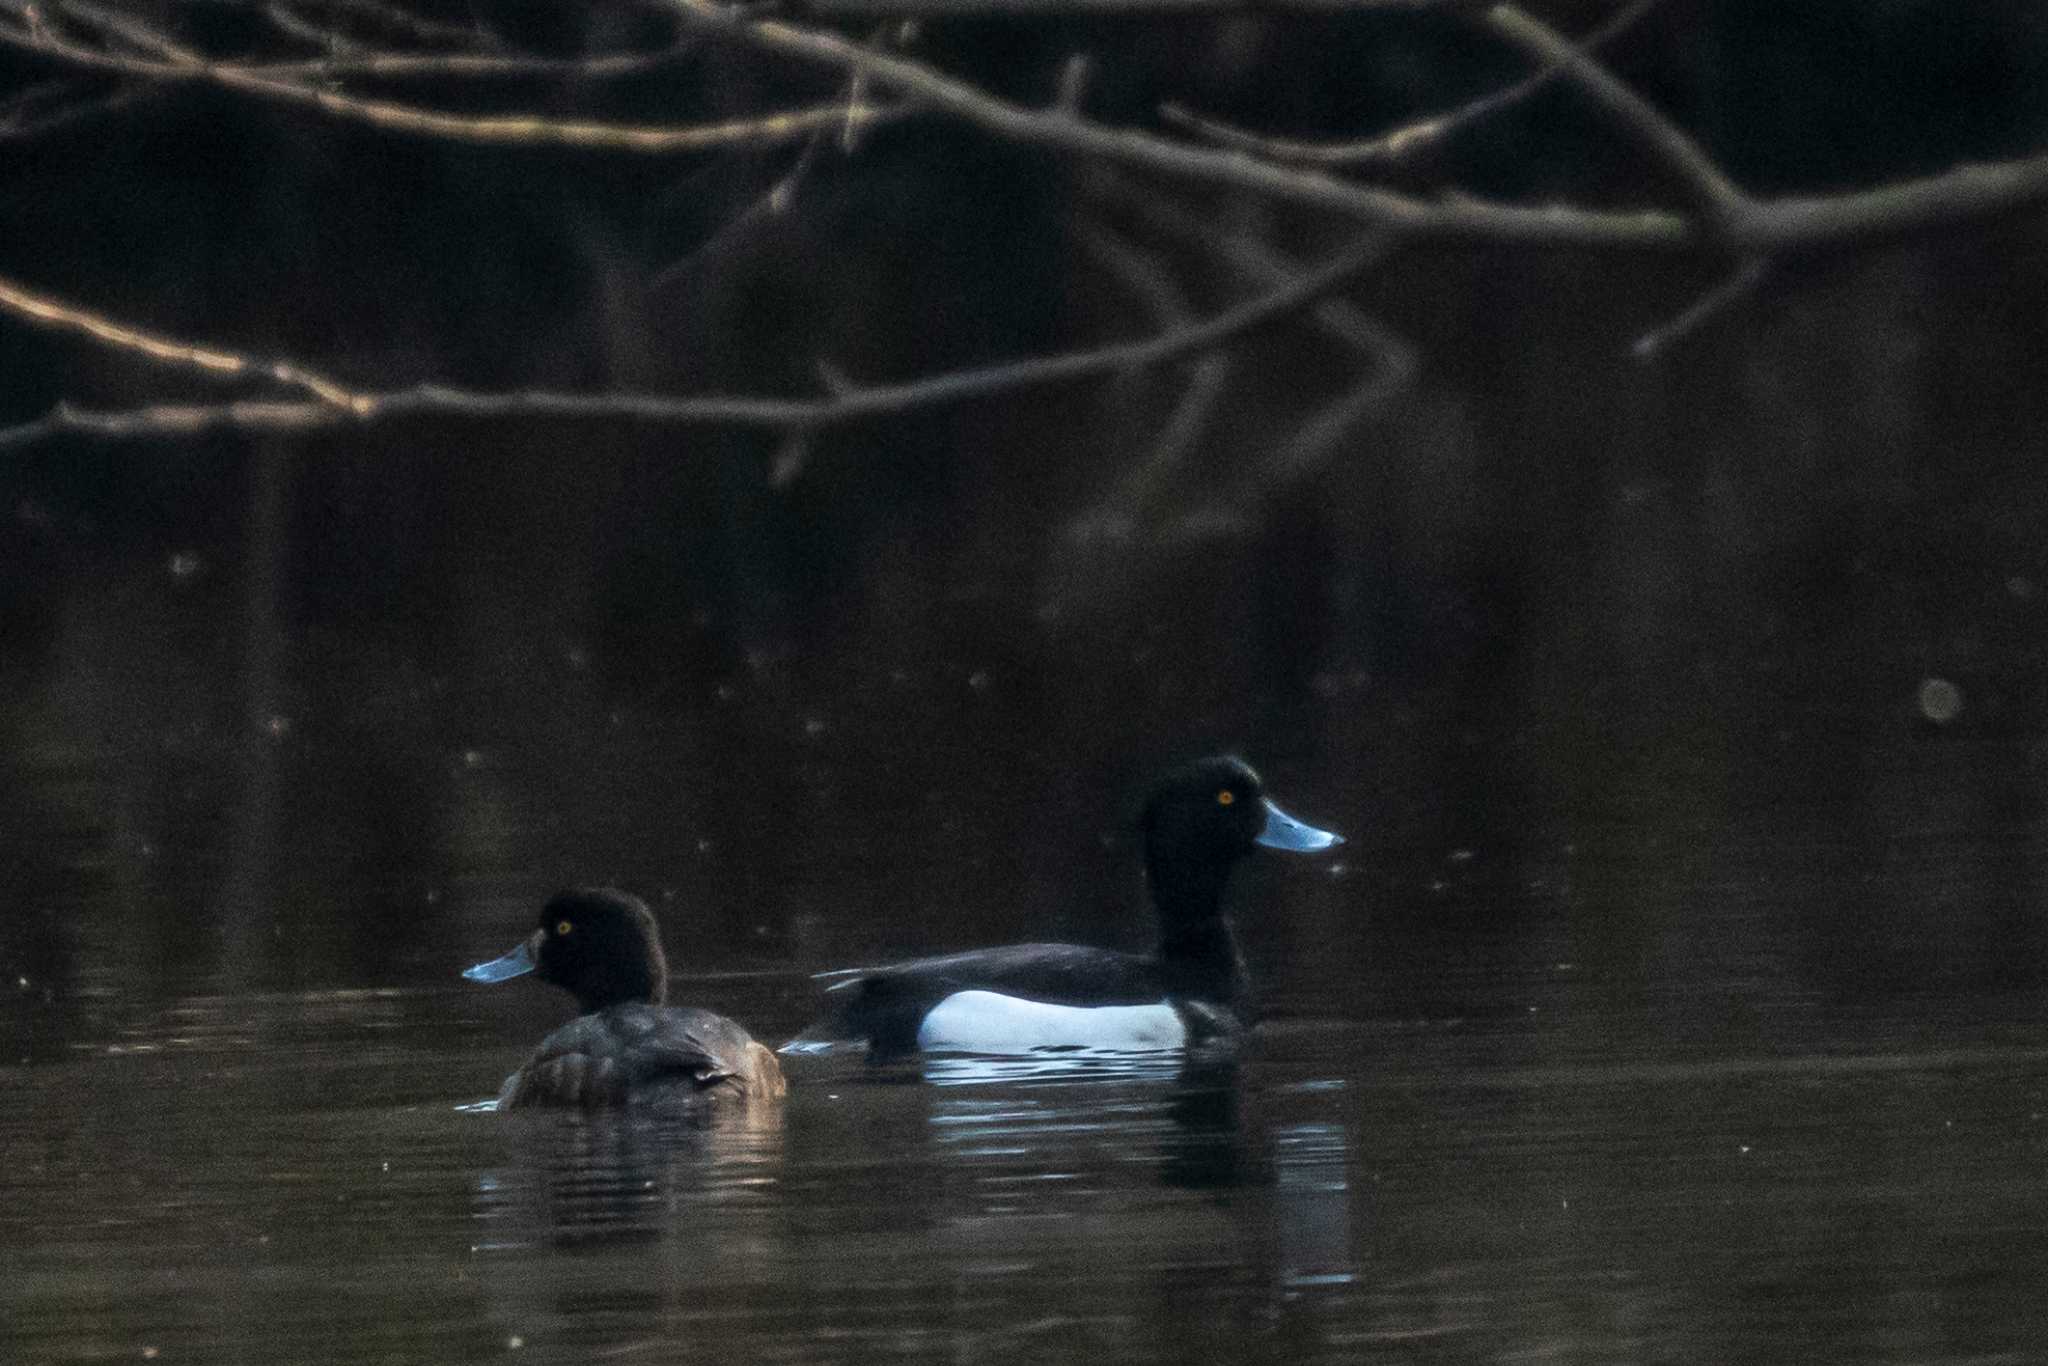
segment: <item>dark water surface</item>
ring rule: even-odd
[[[805,597],[780,598],[681,544],[667,579],[534,548],[536,521],[451,523],[418,572],[363,555],[328,464],[306,464],[295,515],[275,461],[219,543],[80,520],[16,593],[0,658],[0,1362],[609,1362],[1997,1362],[2039,1360],[2048,1341],[2048,950],[2042,673],[2048,630],[2032,536],[1947,524],[1962,555],[1916,540],[1924,578],[1857,556],[1801,571],[1690,535],[1678,505],[1625,497],[1579,573],[1490,578],[1482,565],[1415,565],[1355,525],[1381,503],[1335,499],[1325,536],[1210,529],[1088,557],[990,512],[983,535],[857,538]],[[1138,949],[1153,936],[1124,816],[1166,758],[1241,747],[1289,810],[1350,837],[1330,858],[1257,857],[1238,876],[1239,924],[1264,1018],[1239,1067],[1186,1074],[1170,1063],[798,1060],[785,1106],[709,1131],[634,1116],[500,1115],[479,1106],[567,1005],[531,980],[477,988],[455,974],[515,942],[556,887],[616,882],[656,906],[677,973],[673,999],[723,1011],[778,1042],[815,1012],[814,970],[990,943],[1059,938]]]
[[[0,1113],[0,1361],[572,1361],[2022,1361],[2048,1341],[2048,1185],[2048,1000],[2025,978],[2000,989],[1968,927],[2031,895],[2041,858],[2027,836],[1925,832],[1886,878],[1855,877],[1856,835],[1819,836],[1820,813],[1768,805],[1697,828],[1674,857],[1668,808],[1652,802],[1480,875],[1485,849],[1449,850],[1435,876],[1411,880],[1398,861],[1267,861],[1245,880],[1244,928],[1269,1017],[1240,1066],[1185,1073],[1171,1061],[938,1060],[896,1069],[840,1058],[798,1060],[787,1105],[708,1130],[648,1116],[500,1115],[479,1104],[564,1004],[529,982],[487,991],[453,975],[523,932],[541,883],[517,863],[251,894],[232,827],[143,855],[106,823],[104,772],[58,764],[32,769],[45,842],[15,857],[49,889],[18,918],[6,995],[8,1101]],[[674,991],[782,1037],[811,1009],[809,935],[854,958],[924,933],[935,948],[1034,929],[1024,888],[1010,899],[894,922],[769,929],[691,945]],[[869,839],[852,803],[818,830],[823,866]],[[1303,769],[1296,806],[1333,821],[1346,788]],[[672,946],[702,925],[676,894],[662,905]],[[1619,902],[1657,932],[1590,931]],[[970,865],[981,851],[939,843],[928,859]],[[316,954],[279,944],[350,940]]]

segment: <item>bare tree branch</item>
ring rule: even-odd
[[[1210,14],[1222,15],[1263,12],[1323,15],[1372,12],[1452,12],[1484,8],[1497,0],[802,0],[804,12],[838,18],[895,18],[926,19],[1003,17],[1064,18],[1118,18],[1165,15]]]
[[[477,116],[453,115],[389,101],[359,98],[322,86],[277,79],[249,66],[214,62],[99,7],[73,3],[65,10],[117,30],[130,42],[147,42],[163,54],[163,61],[124,56],[82,47],[46,29],[22,30],[0,25],[0,44],[79,66],[159,82],[193,81],[318,110],[335,117],[396,132],[478,143],[572,147],[643,154],[679,154],[740,145],[763,145],[804,137],[821,128],[839,128],[897,117],[908,111],[864,105],[833,105],[700,125],[635,125],[586,120],[560,120],[534,115]]]
[[[1354,384],[1324,407],[1273,452],[1253,465],[1232,499],[1241,500],[1251,485],[1276,486],[1300,480],[1322,465],[1348,430],[1412,384],[1418,364],[1415,346],[1347,298],[1333,297],[1319,301],[1309,315],[1315,327],[1370,363]],[[1200,248],[1218,251],[1233,269],[1261,286],[1293,276],[1300,267],[1268,242],[1243,232],[1219,232],[1214,224],[1157,195],[1140,193],[1122,177],[1109,180],[1109,190],[1148,225]]]
[[[1262,237],[1221,227],[1210,217],[1197,214],[1175,200],[1137,184],[1121,173],[1111,172],[1091,181],[1091,185],[1149,228],[1176,238],[1189,247],[1219,256],[1235,272],[1257,287],[1271,288],[1295,277],[1301,265]],[[1317,302],[1307,316],[1327,336],[1406,383],[1416,368],[1415,347],[1347,297],[1329,297]],[[1400,244],[1389,240],[1390,251]]]
[[[223,376],[268,378],[313,392],[319,402],[244,401],[210,405],[170,404],[110,413],[61,404],[45,418],[0,432],[0,449],[30,444],[67,432],[110,438],[187,436],[215,430],[298,431],[425,414],[482,418],[596,419],[735,427],[812,429],[920,410],[989,395],[1155,365],[1205,351],[1308,306],[1382,260],[1388,246],[1377,238],[1352,246],[1284,286],[1195,324],[1141,340],[946,373],[894,384],[853,388],[821,398],[568,393],[541,391],[483,394],[433,384],[383,392],[348,389],[302,365],[256,359],[148,333],[8,284],[0,296],[0,306],[34,321],[75,330],[157,362]]]
[[[596,54],[567,58],[475,51],[388,51],[354,43],[345,54],[286,60],[238,63],[244,69],[277,79],[313,82],[355,78],[375,80],[431,79],[570,79],[585,83],[639,76],[664,69],[697,54],[700,43],[682,42],[645,51]]]
[[[101,81],[52,80],[27,89],[0,105],[0,143],[29,141],[50,134],[72,124],[99,117],[152,97],[156,91],[146,86],[118,86],[108,90]]]
[[[1754,203],[1693,138],[1590,55],[1514,5],[1502,3],[1478,17],[1477,23],[1540,61],[1550,63],[1624,135],[1634,141],[1674,175],[1693,197],[1696,209],[1711,232]],[[1769,272],[1769,256],[1759,253],[1745,254],[1733,274],[1663,327],[1641,336],[1631,350],[1638,359],[1649,360],[1757,287]]]
[[[352,411],[358,397],[339,382],[305,366],[285,360],[269,361],[171,338],[141,328],[120,323],[0,278],[0,308],[39,326],[81,334],[119,350],[129,351],[171,368],[197,371],[215,378],[261,378],[305,391],[325,405],[343,412]]]
[[[1512,4],[1500,4],[1479,18],[1480,25],[1542,62],[1552,64],[1570,84],[1587,96],[1615,127],[1655,157],[1693,193],[1697,207],[1713,221],[1725,213],[1743,207],[1749,201],[1697,142],[1585,51]]]
[[[756,20],[705,0],[670,0],[692,20],[761,48],[811,63],[867,72],[875,81],[1012,141],[1076,152],[1212,184],[1229,186],[1327,210],[1411,236],[1652,251],[1692,251],[1707,247],[1773,252],[1892,238],[1950,222],[1981,218],[2048,199],[2048,153],[2001,163],[1959,166],[1947,172],[1866,190],[1811,197],[1748,201],[1722,218],[1713,234],[1674,212],[1509,205],[1463,197],[1426,199],[1258,159],[1239,152],[1189,146],[1147,132],[1092,124],[1058,110],[1026,109],[920,62],[892,54],[872,53],[833,35],[774,21]]]
[[[1083,525],[1100,524],[1117,518],[1136,519],[1151,506],[1161,485],[1179,467],[1208,424],[1231,369],[1228,356],[1218,351],[1197,358],[1167,421],[1152,439],[1145,455],[1127,466],[1115,488],[1077,520]],[[1195,313],[1183,289],[1155,256],[1144,252],[1103,223],[1080,224],[1074,235],[1081,248],[1149,306],[1163,331],[1188,326]]]
[[[1399,164],[1443,144],[1462,131],[1520,104],[1554,84],[1562,73],[1562,62],[1550,61],[1515,84],[1452,109],[1369,138],[1332,141],[1292,139],[1259,134],[1172,103],[1160,106],[1161,117],[1222,145],[1273,160],[1331,167],[1344,166],[1369,167]],[[1626,31],[1664,0],[1632,0],[1580,40],[1580,48],[1592,52]]]
[[[240,69],[273,79],[309,82],[356,78],[373,80],[530,78],[567,79],[589,82],[639,76],[668,67],[692,54],[692,48],[681,46],[642,53],[610,54],[573,58],[557,58],[469,52],[427,53],[380,52],[357,48],[345,56],[243,64]]]
[[[267,21],[282,34],[318,48],[331,57],[364,52],[366,46],[331,27],[323,26],[305,18],[283,3],[270,3],[262,6],[260,11]]]
[[[1631,354],[1643,362],[1657,359],[1674,344],[1690,335],[1720,313],[1757,289],[1770,272],[1770,258],[1750,255],[1742,259],[1729,275],[1690,304],[1670,321],[1640,336],[1630,347]]]
[[[864,70],[877,82],[1013,141],[1092,155],[1185,177],[1231,186],[1334,211],[1380,227],[1417,234],[1595,246],[1682,249],[1694,245],[1695,229],[1673,214],[1508,206],[1465,199],[1432,201],[1247,157],[1243,154],[1189,146],[1138,130],[1105,127],[1058,109],[1034,110],[1012,103],[924,63],[894,54],[872,52],[830,33],[749,17],[706,0],[671,0],[691,20],[769,51],[844,70]]]
[[[378,0],[295,0],[294,10],[314,10],[346,15],[379,29],[386,35],[425,45],[468,48],[477,45],[479,35],[476,29],[429,19],[398,6]],[[251,0],[194,0],[227,8],[252,9]]]

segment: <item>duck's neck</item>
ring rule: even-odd
[[[1233,862],[1169,860],[1148,855],[1148,874],[1161,929],[1158,958],[1169,996],[1233,1005],[1246,995],[1246,976],[1241,955],[1231,927],[1223,912],[1223,893]]]
[[[645,1004],[659,1007],[666,1004],[667,980],[665,969],[658,971],[651,965],[634,965],[631,969],[614,976],[607,976],[589,984],[577,994],[579,1013],[589,1014],[624,1005]]]

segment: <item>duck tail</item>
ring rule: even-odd
[[[831,1016],[822,1016],[775,1051],[793,1057],[828,1057],[837,1053],[853,1053],[869,1046],[867,1038],[837,1038],[831,1032]]]
[[[914,1050],[917,1022],[923,1010],[905,1008],[914,1005],[894,977],[883,974],[860,976],[857,971],[828,974],[841,977],[827,988],[827,995],[836,999],[830,1009],[801,1033],[782,1045],[777,1051],[792,1056],[823,1055],[865,1049],[876,1058]]]
[[[839,1001],[800,1033],[781,1045],[776,1052],[793,1056],[819,1056],[863,1049],[868,1043],[868,1033],[862,979],[854,971],[841,970],[816,975],[821,978],[838,978],[827,989],[827,994],[839,996]]]

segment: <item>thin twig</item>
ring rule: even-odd
[[[1447,142],[1453,136],[1528,99],[1554,84],[1562,73],[1562,63],[1551,61],[1509,87],[1370,138],[1335,141],[1292,139],[1259,134],[1171,102],[1161,106],[1161,117],[1222,145],[1275,160],[1322,166],[1384,166],[1400,163]],[[1579,40],[1581,49],[1593,52],[1631,28],[1664,0],[1635,0],[1614,13]]]
[[[260,11],[268,23],[284,36],[306,43],[324,52],[331,58],[344,54],[355,55],[364,52],[364,45],[333,28],[310,22],[284,3],[270,3],[262,6]]]
[[[634,52],[605,53],[563,58],[495,52],[400,52],[353,45],[347,55],[272,61],[240,61],[242,68],[273,78],[314,82],[347,79],[395,80],[429,78],[487,79],[557,79],[587,83],[639,76],[659,71],[695,56],[702,45],[693,41],[679,41],[667,46]]]
[[[39,82],[0,102],[0,142],[23,142],[38,138],[76,122],[109,113],[149,93],[147,88],[117,86],[109,90],[103,80],[62,78]]]
[[[1212,218],[1199,216],[1167,197],[1146,190],[1119,176],[1104,182],[1121,205],[1150,227],[1167,233],[1194,247],[1214,252],[1255,286],[1269,288],[1295,275],[1301,266],[1269,243],[1242,232],[1220,230]],[[1307,315],[1318,329],[1354,352],[1370,359],[1376,369],[1386,374],[1395,387],[1405,387],[1418,365],[1416,348],[1348,298],[1332,297],[1319,301]],[[1398,244],[1390,239],[1387,244],[1389,255]]]
[[[1241,502],[1256,486],[1276,486],[1298,481],[1322,465],[1339,440],[1359,421],[1410,386],[1418,365],[1416,347],[1348,299],[1334,296],[1320,301],[1308,315],[1317,328],[1368,361],[1370,366],[1350,387],[1301,425],[1287,442],[1254,466],[1231,497]],[[1220,255],[1226,263],[1257,285],[1291,277],[1300,268],[1270,243],[1245,233],[1220,231],[1212,221],[1198,217],[1164,197],[1143,192],[1119,176],[1108,181],[1112,193],[1148,225]]]
[[[1479,17],[1477,23],[1541,62],[1554,64],[1565,80],[1589,98],[1617,129],[1653,155],[1690,190],[1699,209],[1713,218],[1744,207],[1748,198],[1692,137],[1579,46],[1511,4],[1499,4]]]
[[[739,145],[764,145],[805,137],[820,128],[840,129],[850,122],[864,124],[901,116],[906,109],[838,104],[701,125],[634,125],[585,120],[558,120],[535,115],[473,116],[447,114],[400,103],[355,97],[327,88],[271,78],[255,68],[209,61],[157,35],[155,42],[167,59],[158,61],[84,49],[47,31],[27,33],[0,26],[0,44],[98,70],[163,82],[193,81],[316,109],[339,118],[395,132],[477,143],[568,147],[643,154],[691,153]],[[66,7],[99,20],[94,7],[74,5]],[[124,37],[138,37],[136,25],[123,23]]]
[[[843,70],[864,70],[877,82],[1012,141],[1087,154],[1259,192],[1328,209],[1392,230],[1505,240],[1641,247],[1685,248],[1693,244],[1694,227],[1669,213],[1527,208],[1462,200],[1432,201],[1228,152],[1190,146],[1142,131],[1104,126],[1054,108],[1030,110],[926,64],[897,54],[874,52],[833,34],[770,20],[757,20],[706,0],[669,0],[689,20],[772,52]]]
[[[660,267],[649,282],[654,289],[661,289],[726,248],[757,223],[785,215],[794,203],[798,191],[816,163],[832,130],[820,128],[803,146],[788,169],[751,201],[683,256]],[[852,140],[850,123],[838,138],[843,149]],[[849,100],[857,97],[856,90],[850,89]]]
[[[0,278],[0,308],[37,325],[82,334],[113,348],[138,354],[160,365],[201,372],[215,378],[257,378],[271,380],[308,393],[325,405],[346,412],[354,408],[359,397],[339,382],[307,366],[285,360],[266,360],[184,341],[116,321]]]
[[[466,48],[476,46],[480,32],[475,28],[431,20],[394,5],[375,0],[293,0],[296,8],[324,10],[347,15],[383,30],[385,34],[421,44]],[[248,8],[248,0],[191,0],[196,5],[211,4],[238,9]]]
[[[16,113],[0,122],[0,143],[24,142],[45,136],[73,124],[110,114],[129,106],[155,97],[160,92],[153,86],[130,85],[118,87],[103,94],[80,98],[71,103],[31,117],[26,112]]]
[[[124,411],[92,411],[65,403],[42,419],[0,432],[0,449],[30,444],[67,432],[110,438],[188,436],[215,430],[297,431],[425,414],[471,418],[594,419],[777,429],[807,429],[890,416],[976,398],[1164,363],[1217,347],[1305,308],[1383,258],[1386,245],[1377,238],[1344,250],[1281,287],[1184,328],[1135,341],[945,373],[894,384],[856,387],[827,397],[675,396],[638,393],[583,394],[543,391],[483,394],[433,384],[382,392],[344,389],[303,366],[268,362],[161,337],[50,301],[13,286],[0,295],[0,305],[89,335],[163,363],[199,368],[217,374],[263,376],[309,388],[309,378],[325,386],[316,404],[243,401],[209,405],[171,404]]]
[[[1198,359],[1167,420],[1150,443],[1147,452],[1125,471],[1115,490],[1082,516],[1082,520],[1101,522],[1112,507],[1135,519],[1151,505],[1161,485],[1177,470],[1211,419],[1231,369],[1228,355],[1214,351]],[[1158,260],[1139,251],[1136,246],[1100,222],[1083,222],[1073,232],[1080,247],[1148,304],[1162,330],[1186,326],[1195,315],[1183,289]]]
[[[1772,252],[1895,238],[1947,223],[1983,218],[2048,199],[2048,154],[1954,169],[1869,190],[1810,197],[1747,201],[1708,234],[1686,216],[1666,211],[1517,206],[1467,197],[1419,198],[1229,151],[1190,146],[1142,131],[1102,126],[1050,110],[1026,109],[920,62],[892,54],[870,53],[829,33],[748,17],[704,0],[668,0],[694,22],[766,50],[843,70],[864,69],[879,83],[1019,144],[1050,147],[1325,209],[1406,235],[1500,243],[1536,243],[1625,250],[1695,251],[1705,246],[1747,252]]]
[[[1733,271],[1697,298],[1668,322],[1639,336],[1629,349],[1632,357],[1645,362],[1659,358],[1670,346],[1684,339],[1720,313],[1755,291],[1769,274],[1771,263],[1767,256],[1750,256],[1741,260]]]
[[[1485,7],[1496,0],[804,0],[805,11],[837,18],[891,17],[917,19],[1012,17],[1057,18],[1120,18],[1159,15],[1225,15],[1266,12],[1324,15],[1367,12],[1453,12]]]

